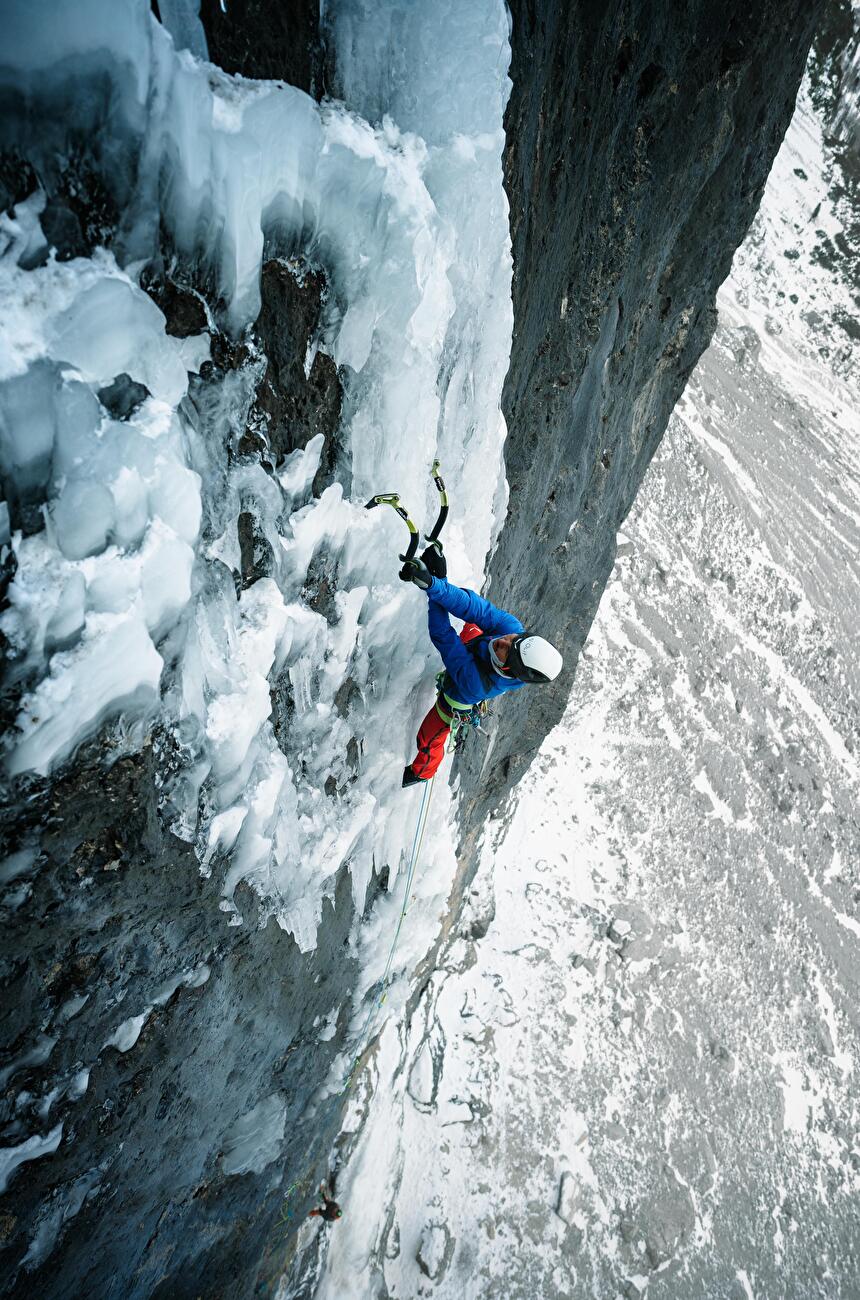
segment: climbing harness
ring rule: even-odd
[[[443,687],[448,673],[444,670],[437,674],[436,680],[437,692],[436,710],[442,721],[451,728],[451,750],[460,749],[464,743],[471,729],[487,737],[481,724],[489,713],[489,704],[486,699],[473,704],[465,705],[453,700]]]

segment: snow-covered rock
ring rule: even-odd
[[[420,1271],[433,1282],[438,1283],[443,1279],[452,1258],[456,1242],[445,1222],[429,1222],[423,1229],[416,1257]]]

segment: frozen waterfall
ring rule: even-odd
[[[441,459],[455,505],[446,545],[459,580],[478,585],[505,494],[499,400],[511,337],[509,238],[501,179],[502,113],[507,93],[508,19],[500,0],[467,7],[388,5],[385,22],[364,24],[362,4],[328,5],[327,19],[340,56],[343,98],[318,105],[297,88],[230,77],[180,48],[140,1],[87,0],[77,7],[11,5],[5,55],[19,87],[58,107],[75,129],[97,128],[122,163],[114,180],[123,221],[113,249],[60,261],[48,246],[38,220],[46,199],[38,187],[3,221],[2,294],[15,307],[4,315],[0,378],[2,473],[12,513],[5,543],[16,567],[1,628],[10,643],[20,700],[5,759],[10,774],[53,774],[105,722],[105,750],[116,757],[155,735],[163,756],[162,806],[175,832],[197,844],[202,871],[222,873],[229,923],[242,923],[232,898],[239,880],[248,879],[303,948],[313,947],[324,900],[341,865],[348,861],[360,913],[374,863],[397,865],[407,833],[398,776],[434,672],[423,635],[421,603],[395,580],[400,523],[361,508],[372,491],[397,489],[420,518],[432,508],[431,460]],[[344,389],[338,473],[317,496],[311,490],[323,450],[319,436],[270,467],[235,453],[262,363],[219,374],[210,361],[210,338],[242,339],[259,315],[261,266],[275,258],[299,279],[309,267],[325,272],[328,294],[314,349],[334,359]],[[209,284],[218,310],[193,337],[173,338],[141,275],[159,243],[174,264]],[[414,957],[436,922],[450,864],[444,795],[435,806],[436,867],[423,875],[426,915],[416,908]],[[271,573],[235,595],[240,564],[237,517],[252,510],[271,549]],[[118,419],[103,398],[120,376],[138,395],[134,408]],[[383,905],[360,939],[372,955],[397,900]],[[276,733],[270,696],[277,685],[294,702],[289,724]],[[77,101],[74,87],[96,68],[105,105]],[[323,613],[316,598],[322,582],[337,589]]]

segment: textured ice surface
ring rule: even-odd
[[[147,1018],[147,1013],[141,1013],[122,1022],[114,1033],[104,1044],[105,1048],[112,1047],[123,1053],[130,1051],[137,1041]]]
[[[166,32],[140,0],[83,0],[73,15],[58,2],[34,10],[14,0],[5,30],[6,81],[61,102],[71,116],[93,110],[74,90],[96,70],[110,96],[110,118],[97,126],[115,154],[123,220],[114,253],[32,266],[45,251],[37,220],[45,199],[38,193],[5,219],[1,289],[15,308],[2,322],[0,426],[4,476],[18,493],[13,518],[17,569],[2,627],[12,646],[23,697],[5,763],[14,775],[54,772],[100,726],[109,756],[156,737],[167,766],[159,779],[162,811],[175,833],[196,845],[203,870],[223,882],[225,925],[244,925],[236,887],[248,881],[304,950],[314,946],[326,896],[347,864],[360,915],[373,868],[389,867],[392,882],[354,938],[365,970],[355,992],[356,1025],[363,1021],[362,1000],[380,977],[403,898],[398,876],[416,802],[400,791],[400,777],[438,665],[426,640],[424,599],[395,579],[404,530],[392,512],[363,510],[372,492],[397,489],[421,524],[436,515],[430,463],[439,456],[455,506],[445,538],[456,580],[478,586],[504,497],[500,392],[511,340],[510,255],[501,165],[509,22],[500,0],[422,9],[392,3],[380,17],[380,43],[344,65],[340,97],[321,106],[294,88],[227,76],[198,60],[192,5],[165,5]],[[321,436],[270,472],[228,452],[244,429],[261,362],[202,386],[188,381],[208,356],[208,339],[175,339],[135,277],[159,239],[217,288],[220,328],[235,338],[257,319],[262,258],[302,255],[325,269],[331,289],[318,347],[338,361],[344,393],[340,480],[311,495],[323,451]],[[387,1011],[398,1012],[407,992],[400,976],[423,956],[442,912],[453,863],[446,788],[435,798],[424,863],[401,938]],[[240,556],[236,520],[251,510],[272,553],[270,573],[235,595]],[[97,399],[123,374],[150,394],[124,421],[114,418]],[[343,1],[326,9],[332,40],[345,47],[364,7]],[[391,63],[405,22],[409,44],[395,57],[383,115],[373,92],[381,65]],[[125,1051],[143,1011],[133,1008],[114,1045]]]
[[[78,1178],[56,1198],[43,1215],[22,1263],[25,1269],[35,1269],[50,1253],[64,1224],[74,1217],[80,1210],[88,1197],[96,1191],[101,1181],[103,1171],[95,1168]]]
[[[55,1126],[45,1137],[33,1136],[16,1146],[9,1148],[0,1149],[0,1192],[5,1192],[7,1185],[20,1165],[53,1153],[57,1148],[62,1137],[63,1124]]]
[[[159,11],[162,22],[170,33],[177,49],[187,49],[196,57],[205,60],[208,56],[206,37],[199,16],[200,5],[199,0],[159,0]],[[227,9],[224,2],[221,9]]]
[[[30,497],[47,497],[42,531],[12,539],[18,566],[1,626],[18,658],[17,672],[37,677],[37,684],[23,697],[17,721],[18,737],[7,759],[10,772],[46,771],[118,710],[155,710],[163,661],[155,645],[187,606],[200,514],[199,477],[186,468],[181,422],[172,407],[186,391],[187,378],[176,340],[166,338],[161,312],[107,255],[24,271],[9,251],[0,261],[0,281],[9,309],[4,315],[0,361],[0,420],[3,474],[22,506]],[[93,391],[120,371],[140,377],[164,396],[149,398],[125,424],[110,420]]]
[[[57,1041],[56,1037],[40,1034],[37,1038],[35,1044],[15,1057],[0,1070],[0,1087],[5,1087],[18,1071],[27,1067],[43,1063],[48,1059]]]
[[[182,986],[192,989],[200,987],[210,978],[210,967],[204,964],[193,970],[183,972],[169,980],[151,995],[151,1002],[140,1014],[130,1017],[122,1022],[104,1044],[104,1048],[113,1047],[122,1053],[130,1051],[137,1042],[149,1016],[156,1007],[164,1006]]]

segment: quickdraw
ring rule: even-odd
[[[474,705],[468,715],[461,717],[455,714],[455,723],[452,727],[452,749],[460,749],[465,742],[470,731],[478,733],[486,739],[488,734],[484,730],[482,723],[489,713],[489,703],[485,700]]]

